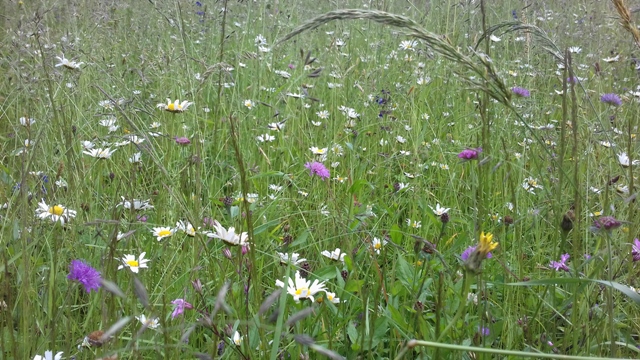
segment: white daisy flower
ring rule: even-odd
[[[152,230],[152,234],[157,237],[157,241],[160,241],[165,238],[173,235],[175,231],[176,230],[169,227],[154,227]]]
[[[98,148],[96,149],[92,149],[84,150],[83,153],[92,157],[100,159],[110,159],[112,154],[118,149],[114,149],[112,150],[109,148]]]
[[[314,302],[314,295],[321,291],[325,291],[325,282],[319,282],[317,279],[312,282],[303,278],[298,271],[296,271],[294,279],[288,278],[288,282],[287,291],[293,298],[295,302],[299,302],[302,299],[309,299]],[[284,282],[276,279],[276,286],[279,287],[284,288],[285,286]]]
[[[177,99],[172,104],[171,99],[167,98],[167,102],[166,104],[162,103],[157,104],[157,108],[159,108],[168,112],[175,113],[181,113],[185,111],[189,106],[193,104],[193,102],[186,101],[186,100],[181,102]]]
[[[130,269],[133,273],[138,273],[140,268],[147,268],[147,263],[151,260],[144,259],[146,252],[142,252],[137,259],[134,255],[126,254],[121,260],[122,264],[118,266],[118,271],[126,267]]]
[[[36,215],[41,219],[45,219],[49,218],[53,222],[59,222],[64,225],[70,218],[74,218],[78,212],[69,209],[59,204],[51,206],[47,205],[43,199],[38,205],[38,209],[36,209]]]

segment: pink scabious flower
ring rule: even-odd
[[[189,145],[191,142],[188,138],[184,137],[174,137],[175,142],[180,145]]]
[[[173,311],[171,315],[172,318],[176,318],[178,316],[183,314],[186,308],[187,309],[193,309],[193,305],[181,298],[180,298],[173,300],[171,303],[175,306]]]
[[[614,93],[606,93],[608,94],[603,94],[601,97],[601,102],[605,103],[616,107],[622,105],[622,101],[618,95]]]
[[[69,267],[69,275],[66,277],[70,280],[79,281],[84,287],[88,294],[93,290],[97,291],[101,286],[101,280],[102,280],[100,272],[95,269],[89,265],[80,260],[73,260]]]
[[[314,161],[312,162],[307,162],[304,166],[308,169],[310,170],[310,176],[316,175],[320,177],[321,179],[325,179],[330,177],[330,172],[323,164],[319,162]]]
[[[633,261],[635,262],[640,261],[640,241],[637,237],[633,242],[632,247],[632,253]]]
[[[463,160],[473,160],[478,158],[480,152],[481,153],[482,152],[482,148],[477,148],[475,149],[466,149],[459,153],[458,157]]]
[[[562,270],[567,272],[571,271],[570,270],[566,264],[566,263],[570,257],[570,255],[568,254],[562,254],[559,262],[557,261],[551,261],[549,266],[555,270],[558,271]]]

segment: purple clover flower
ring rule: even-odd
[[[570,255],[568,254],[562,254],[559,262],[555,261],[551,261],[549,266],[555,270],[558,271],[562,270],[567,272],[571,271],[570,270],[566,264],[566,263],[570,257]]]
[[[84,287],[88,294],[93,290],[97,291],[101,286],[101,280],[102,280],[100,272],[95,269],[89,265],[80,260],[73,260],[69,267],[69,275],[66,277],[70,280],[79,281]]]
[[[473,160],[478,158],[478,154],[482,152],[482,148],[477,148],[475,149],[466,149],[459,153],[458,157],[463,160]]]
[[[619,106],[623,103],[621,99],[617,94],[613,93],[602,94],[600,101],[606,104],[608,104],[614,106]]]
[[[522,87],[513,87],[511,89],[514,95],[518,96],[519,97],[529,97],[530,95],[530,91]]]
[[[175,305],[174,309],[171,315],[172,319],[184,313],[185,309],[193,309],[193,305],[181,298],[180,298],[173,300],[171,303]]]
[[[330,172],[323,164],[319,162],[314,161],[312,162],[308,162],[304,165],[305,167],[306,168],[310,170],[310,176],[316,175],[320,177],[321,179],[325,179],[330,177]]]
[[[633,242],[632,247],[632,253],[633,261],[635,262],[640,261],[640,241],[637,237]]]
[[[466,262],[470,255],[476,250],[476,246],[469,246],[468,248],[464,250],[460,256],[462,260]],[[488,252],[486,256],[487,260],[488,259],[492,258],[492,253],[490,252]]]

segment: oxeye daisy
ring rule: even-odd
[[[92,157],[100,159],[110,159],[112,154],[116,151],[116,149],[112,150],[109,148],[99,148],[95,149],[92,149],[84,150],[83,153]]]
[[[193,102],[185,101],[187,100],[180,102],[177,98],[172,104],[171,99],[167,98],[167,102],[166,104],[162,103],[157,104],[157,108],[159,108],[172,113],[181,113],[185,111],[189,106],[193,104]]]
[[[236,346],[240,346],[242,343],[243,338],[238,331],[235,331],[232,338],[230,338],[230,339],[234,345],[235,344]]]
[[[245,100],[243,104],[244,104],[244,106],[248,108],[250,111],[254,106],[255,108],[255,103],[251,100],[247,99],[249,100]]]
[[[121,260],[122,264],[118,266],[118,270],[122,269],[126,267],[130,269],[133,273],[138,273],[140,268],[147,268],[147,263],[151,260],[144,259],[146,252],[142,252],[137,259],[134,255],[127,254]]]
[[[62,54],[62,57],[55,57],[58,59],[59,63],[54,66],[58,67],[62,66],[69,69],[76,70],[80,68],[80,66],[84,64],[84,62],[79,62],[71,61],[65,58],[64,54]]]
[[[280,263],[283,264],[287,264],[296,265],[302,263],[303,263],[307,260],[305,258],[301,258],[299,253],[289,253],[291,254],[277,252],[278,255],[280,259]]]
[[[59,352],[54,355],[52,351],[47,350],[46,352],[45,350],[44,356],[40,355],[34,355],[36,356],[32,359],[35,360],[61,360],[63,352]]]
[[[213,225],[215,232],[207,232],[205,235],[211,238],[217,238],[222,240],[231,245],[249,246],[249,245],[247,232],[237,233],[235,232],[235,228],[231,227],[227,230],[218,222],[214,220]]]
[[[189,236],[193,237],[196,235],[196,231],[192,224],[190,222],[186,221],[178,221],[176,224],[176,230],[180,230],[184,232]]]
[[[441,216],[446,213],[451,209],[442,207],[438,202],[435,208],[434,208],[429,205],[429,208],[433,211],[435,215],[440,216]]]
[[[172,236],[174,234],[175,230],[169,227],[154,227],[152,230],[153,235],[156,236],[158,241],[160,241],[165,238],[168,237]]]
[[[146,327],[154,330],[159,328],[160,326],[159,319],[155,317],[149,318],[147,318],[143,313],[139,316],[134,317]]]
[[[328,148],[319,148],[314,146],[308,149],[315,155],[325,155],[327,152]]]
[[[321,291],[326,291],[325,287],[325,283],[317,280],[317,279],[312,282],[303,278],[297,270],[293,279],[288,278],[288,282],[287,291],[293,298],[295,302],[299,302],[302,299],[309,299],[314,302],[314,295]],[[285,286],[284,282],[276,279],[276,286],[279,287],[284,288]]]
[[[128,200],[123,196],[121,196],[122,200],[123,201],[116,206],[122,206],[127,209],[142,210],[153,209],[154,207],[155,206],[149,204],[149,200],[132,199],[132,201]]]
[[[326,291],[325,290],[325,295],[328,301],[329,301],[334,304],[336,304],[340,303],[340,299],[336,297],[336,294],[332,292]]]
[[[340,248],[336,248],[335,250],[331,251],[325,250],[321,252],[321,256],[322,255],[330,259],[338,261],[344,261],[344,257],[346,256],[346,253],[342,252]]]
[[[40,219],[44,219],[49,218],[53,222],[59,222],[64,225],[70,218],[74,218],[78,212],[69,209],[59,204],[51,206],[47,205],[43,199],[38,205],[38,209],[36,209],[36,214]]]
[[[374,237],[372,242],[371,245],[372,249],[377,253],[375,254],[380,254],[380,251],[384,245],[385,245],[389,242],[386,240],[380,240],[379,238],[375,237]]]

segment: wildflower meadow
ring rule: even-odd
[[[0,26],[0,359],[640,359],[640,217],[637,209],[640,157],[637,138],[640,110],[640,15],[627,1],[393,0],[302,1],[298,0],[151,0],[147,1],[3,0]]]

